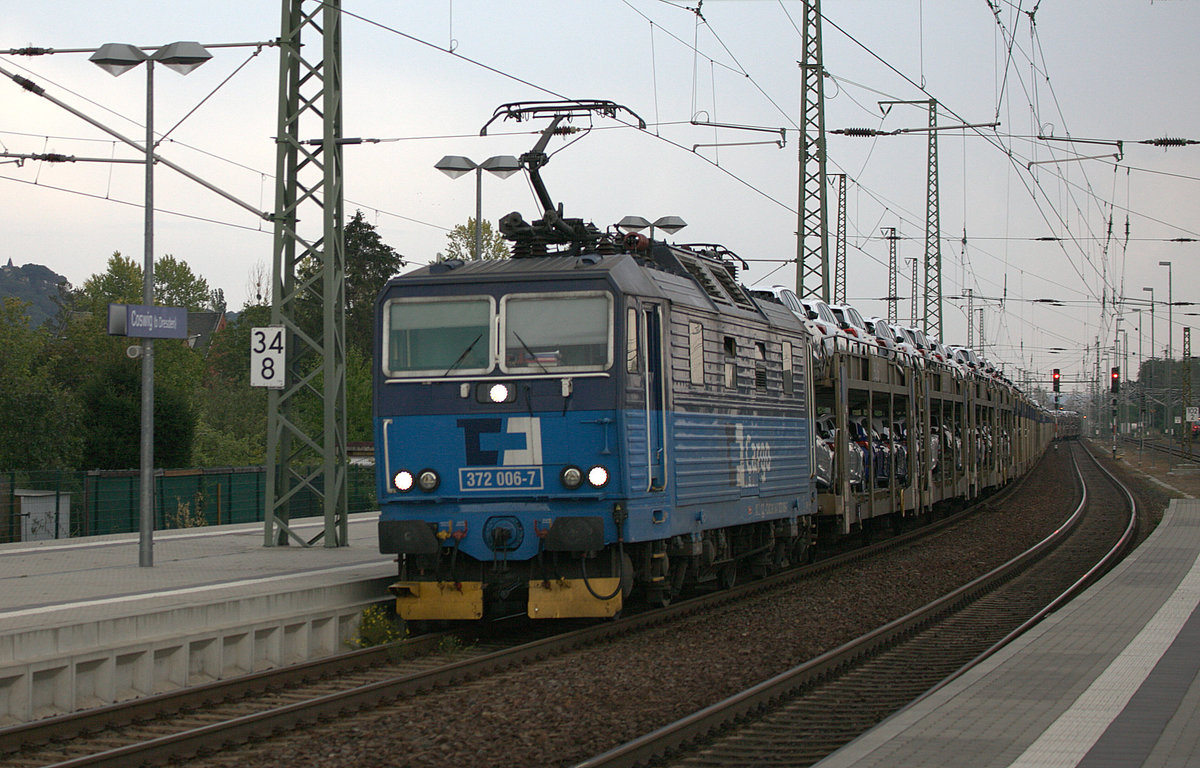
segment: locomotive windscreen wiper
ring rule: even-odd
[[[452,364],[445,372],[443,376],[447,375],[455,369],[466,357],[473,349],[483,335],[482,331],[462,352]]]
[[[512,333],[526,353],[529,359],[537,365],[541,369],[543,373],[548,373],[548,369],[543,365],[536,355],[517,332],[513,329]]]

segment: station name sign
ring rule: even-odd
[[[188,335],[187,330],[187,309],[183,307],[175,307],[117,304],[108,304],[108,333],[111,335],[142,338],[186,339]]]

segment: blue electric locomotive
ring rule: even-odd
[[[561,121],[588,112],[620,109],[607,102],[502,106],[518,119],[545,113],[554,116],[536,148],[521,158],[543,203],[543,218],[530,224],[514,213],[501,220],[501,229],[514,243],[511,260],[436,263],[391,280],[379,296],[374,396],[380,551],[398,556],[397,611],[405,619],[474,619],[524,610],[532,618],[612,617],[635,591],[651,601],[667,601],[687,586],[706,582],[729,585],[741,569],[765,574],[803,555],[812,537],[816,493],[811,474],[807,337],[800,321],[780,304],[756,300],[738,284],[730,256],[711,246],[680,247],[609,231],[557,213],[538,175],[546,143]]]

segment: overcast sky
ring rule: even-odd
[[[1042,381],[1058,366],[1069,383],[1094,371],[1099,337],[1102,369],[1115,363],[1113,296],[1124,299],[1130,373],[1151,349],[1151,320],[1132,312],[1156,298],[1155,347],[1181,354],[1182,328],[1195,320],[1199,268],[1200,229],[1200,146],[1164,149],[1135,142],[1163,137],[1200,139],[1200,3],[1193,0],[974,0],[827,0],[823,5],[828,128],[918,129],[928,123],[926,106],[896,106],[884,117],[879,100],[939,100],[939,125],[1000,122],[998,129],[939,132],[945,341],[966,342],[965,289],[979,297],[988,354],[1014,376],[1023,368]],[[506,123],[477,135],[500,103],[567,97],[618,101],[651,124],[644,132],[600,118],[591,133],[553,142],[543,178],[566,214],[607,226],[627,215],[679,215],[689,224],[674,240],[722,243],[751,263],[746,283],[794,285],[797,190],[802,3],[789,0],[703,0],[700,17],[681,2],[602,0],[486,2],[347,0],[344,24],[344,135],[383,141],[346,147],[346,209],[363,211],[387,243],[418,265],[445,248],[446,230],[474,215],[474,177],[451,180],[432,167],[442,155],[519,155],[533,146],[537,125]],[[272,207],[278,59],[275,49],[225,48],[187,77],[155,69],[155,126],[170,133],[159,153],[260,211]],[[0,157],[0,263],[42,263],[79,286],[117,251],[141,262],[143,168],[137,164],[6,162]],[[886,315],[888,246],[879,229],[898,228],[900,318],[909,317],[910,258],[924,258],[926,135],[913,133],[874,138],[829,136],[829,172],[848,174],[849,296],[867,315]],[[5,1],[0,47],[88,48],[112,41],[156,46],[178,40],[223,43],[267,41],[279,37],[279,0],[215,0],[189,4],[128,0],[19,3]],[[160,165],[156,170],[156,252],[185,260],[238,308],[248,299],[253,272],[270,268],[271,229],[252,214]],[[131,138],[144,136],[145,76],[141,67],[116,79],[88,62],[86,53],[38,57],[0,56],[0,66],[34,80],[64,102]],[[2,79],[0,83],[0,151],[131,159],[138,154],[80,119]],[[515,209],[532,221],[540,210],[521,175],[483,181],[484,218],[493,221]],[[779,133],[696,127],[690,119],[785,130],[786,145],[700,146],[770,141]],[[1168,337],[1168,272],[1158,261],[1173,261],[1174,334]],[[1102,143],[1036,140],[1037,134]]]

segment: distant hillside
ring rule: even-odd
[[[57,308],[55,301],[58,294],[60,284],[68,282],[66,278],[41,265],[29,264],[19,267],[14,267],[10,258],[7,265],[0,267],[0,298],[13,297],[29,303],[27,310],[31,325],[36,327],[55,315]]]

